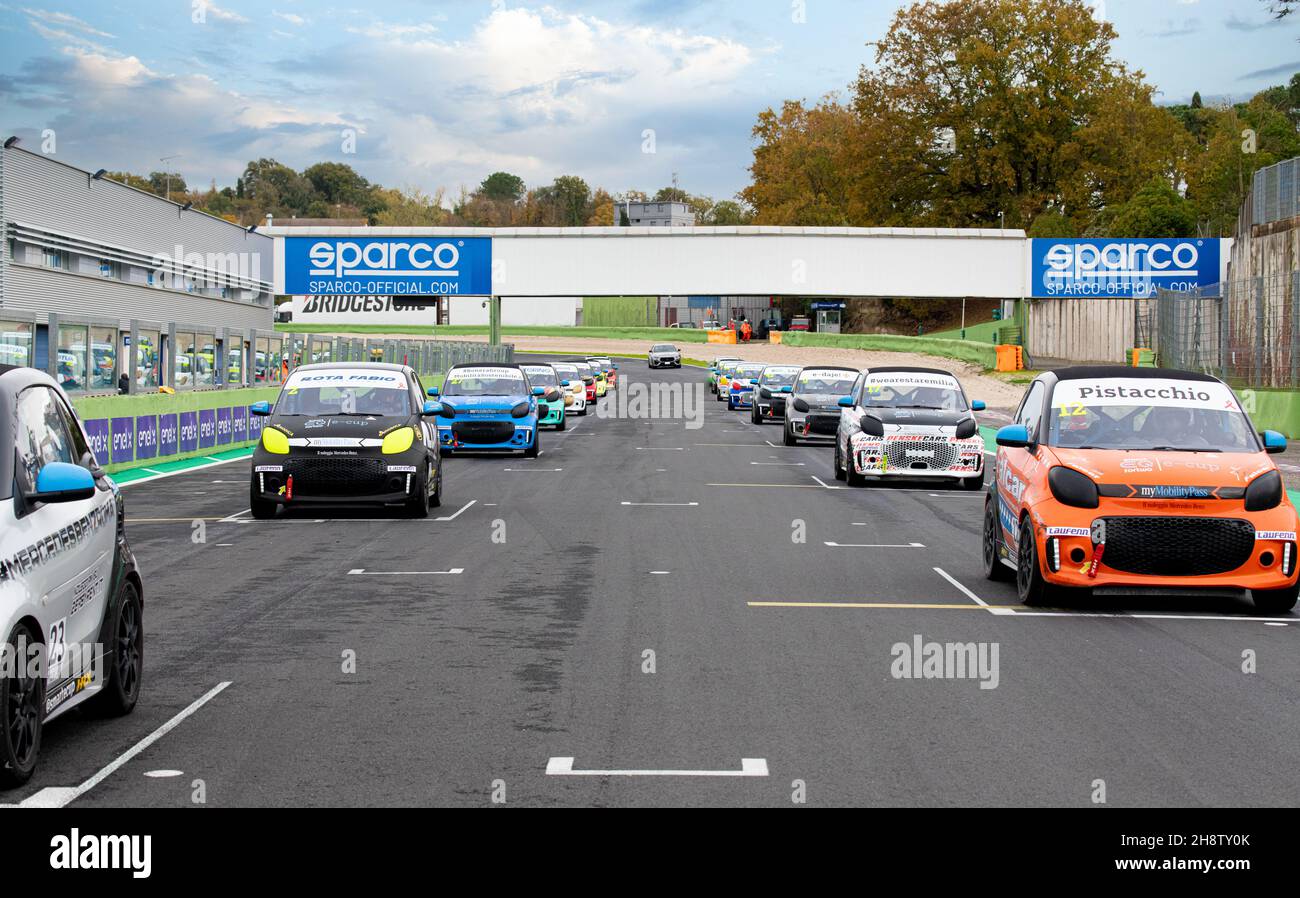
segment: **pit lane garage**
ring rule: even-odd
[[[107,715],[131,713],[139,697],[143,670],[143,591],[134,556],[125,536],[123,499],[114,482],[101,472],[67,397],[52,378],[36,369],[3,365],[0,369],[0,611],[6,642],[4,671],[0,683],[0,786],[17,786],[29,779],[37,764],[44,725],[80,705]]]
[[[287,380],[274,406],[263,401],[250,407],[251,412],[268,418],[253,456],[250,485],[250,509],[256,519],[272,518],[280,506],[317,505],[399,505],[418,518],[442,503],[442,468],[436,430],[428,421],[447,410],[438,402],[426,402],[418,375],[408,366],[376,363],[359,366],[345,362],[299,366]]]
[[[834,471],[836,479],[847,480],[850,486],[863,486],[871,479],[899,478],[944,479],[970,491],[983,485],[984,444],[973,412],[985,409],[982,401],[969,402],[957,377],[940,369],[898,366],[874,368],[858,377],[849,395],[840,399],[841,415],[836,436]]]
[[[1042,604],[1069,590],[1159,596],[1250,593],[1259,611],[1278,614],[1294,607],[1300,587],[1297,575],[1297,512],[1285,492],[1279,470],[1269,455],[1285,451],[1286,439],[1272,430],[1257,433],[1232,390],[1224,383],[1203,373],[1088,365],[1042,374],[1031,383],[1012,424],[999,429],[996,480],[986,501],[983,528],[983,562],[989,579],[1015,579],[1018,596],[1024,604]]]

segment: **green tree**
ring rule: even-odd
[[[521,199],[525,192],[525,182],[519,176],[499,170],[490,175],[482,181],[478,189],[477,193],[491,200],[515,203]]]
[[[1154,178],[1134,194],[1130,200],[1119,207],[1110,223],[1109,236],[1127,238],[1173,238],[1195,236],[1196,216],[1192,204],[1178,193],[1169,183],[1159,178]]]
[[[350,166],[342,163],[334,162],[323,162],[310,166],[301,173],[311,185],[319,200],[328,205],[344,205],[358,207],[366,202],[372,189],[370,183]]]
[[[1027,236],[1034,238],[1061,239],[1075,238],[1079,236],[1078,228],[1069,217],[1054,209],[1048,209],[1038,214],[1033,220],[1027,231]]]
[[[722,200],[712,206],[709,224],[719,226],[733,226],[750,224],[752,220],[752,212],[740,203],[732,200]]]
[[[677,187],[664,187],[657,191],[653,199],[654,202],[688,202],[690,198],[687,192]]]
[[[581,177],[567,175],[558,177],[552,184],[537,191],[537,197],[545,224],[555,226],[582,226],[590,217],[591,190]]]

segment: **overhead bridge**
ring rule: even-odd
[[[462,228],[273,226],[259,230],[276,238],[275,275],[276,293],[311,294],[395,295],[393,275],[430,288],[426,295],[552,296],[690,295],[695,294],[822,297],[1018,298],[1026,295],[1029,244],[1022,230],[740,226],[697,227]],[[486,266],[476,279],[465,269]],[[440,249],[445,242],[458,247],[458,253]]]

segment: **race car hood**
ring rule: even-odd
[[[931,434],[954,435],[957,426],[961,421],[971,418],[970,411],[955,411],[931,409],[876,408],[868,407],[865,413],[882,421],[886,434],[898,432],[922,432]]]
[[[1048,451],[1061,464],[1083,472],[1101,485],[1113,487],[1102,492],[1122,498],[1231,498],[1234,493],[1260,476],[1276,469],[1275,463],[1262,452],[1232,453],[1154,452],[1150,451],[1090,450],[1048,447]],[[1195,488],[1190,495],[1182,495],[1186,487]],[[1214,492],[1229,489],[1229,496]]]
[[[279,430],[292,440],[291,445],[303,446],[298,440],[305,439],[307,448],[336,448],[362,445],[361,441],[379,439],[398,427],[415,424],[416,419],[413,414],[394,416],[335,415],[315,417],[299,416],[274,416],[266,426]]]
[[[837,403],[842,394],[792,394],[790,397],[792,406],[795,399],[799,399],[806,403],[812,411],[823,412],[833,412],[837,413],[841,410]]]

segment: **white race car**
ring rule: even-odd
[[[567,391],[569,395],[566,399],[566,415],[572,415],[585,416],[587,408],[586,389],[581,375],[577,366],[572,364],[560,362],[552,365],[562,381],[568,381]]]
[[[852,393],[839,401],[842,411],[836,438],[834,465],[836,479],[845,480],[852,486],[863,486],[868,478],[944,478],[968,490],[979,489],[983,483],[985,445],[973,412],[985,409],[982,401],[969,402],[959,381],[951,373],[937,369],[910,367],[878,367],[862,373],[854,384]]]

